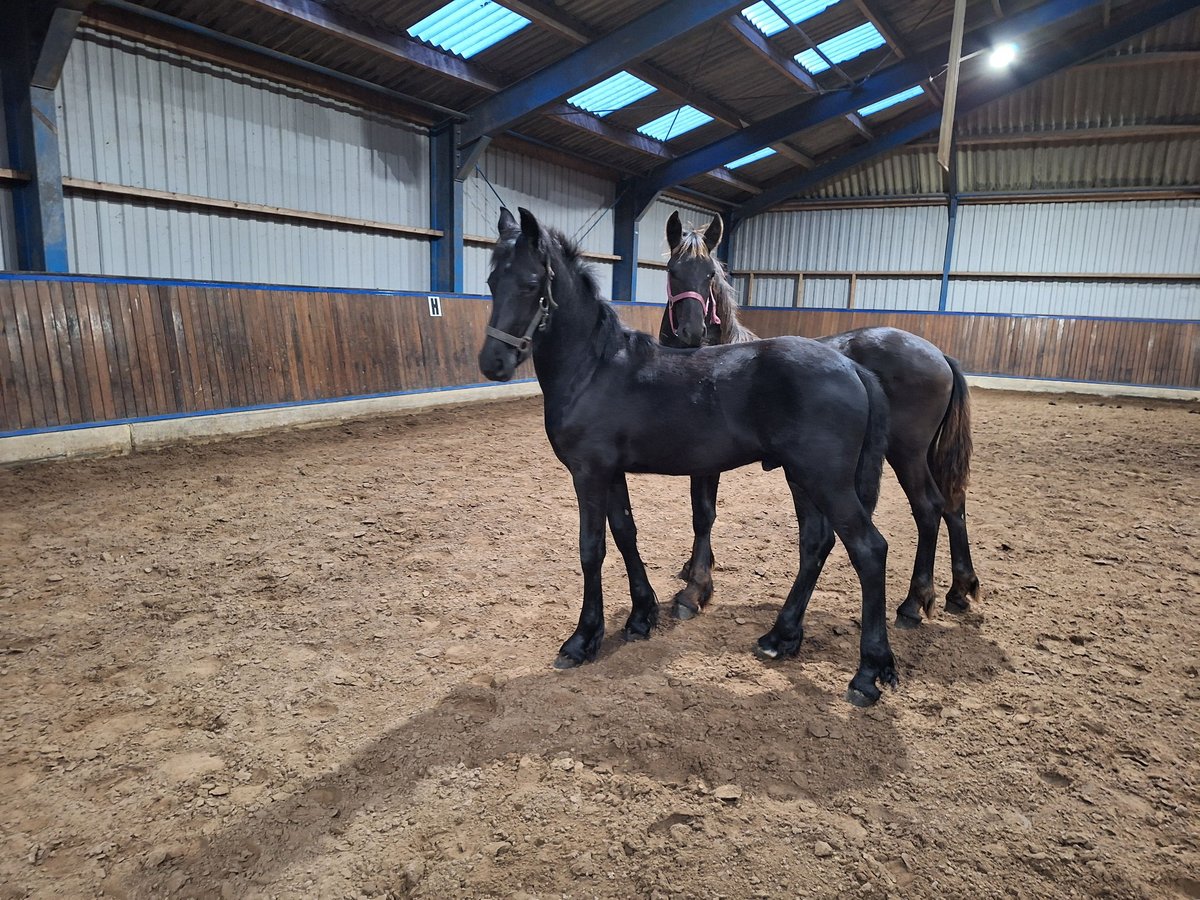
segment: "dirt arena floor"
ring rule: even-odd
[[[940,615],[916,631],[891,631],[902,687],[865,712],[842,700],[856,662],[859,594],[843,550],[836,548],[814,598],[800,658],[769,666],[750,655],[752,641],[769,627],[796,570],[795,523],[782,475],[746,469],[724,477],[715,536],[717,598],[699,620],[663,626],[650,642],[623,646],[618,635],[629,607],[623,568],[611,543],[606,568],[608,638],[598,662],[564,673],[549,665],[579,612],[577,516],[569,481],[547,446],[538,400],[486,405],[110,460],[52,464],[0,472],[0,897],[346,898],[1200,897],[1200,560],[1200,410],[1196,405],[977,392],[970,528],[984,596],[968,616]],[[634,476],[631,486],[644,556],[665,609],[691,533],[685,480]],[[904,596],[916,536],[903,497],[889,473],[877,519],[890,540],[889,608]],[[949,582],[943,531],[939,591]]]

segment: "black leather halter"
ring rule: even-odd
[[[551,311],[559,306],[553,298],[552,285],[554,273],[548,259],[545,262],[546,274],[541,286],[538,299],[539,307],[522,336],[518,337],[488,325],[484,331],[487,335],[516,348],[518,352],[517,366],[525,361],[531,353],[533,338],[536,332],[543,329],[548,325]]]

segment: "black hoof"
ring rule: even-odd
[[[970,611],[970,604],[969,600],[955,598],[947,596],[944,606],[944,611],[953,614],[964,614]]]
[[[912,616],[898,610],[895,623],[896,627],[907,630],[917,629],[921,626],[922,620],[920,616]]]
[[[764,661],[776,661],[793,657],[798,654],[803,638],[803,632],[796,638],[784,638],[777,635],[773,632],[769,632],[758,639],[753,649],[755,656]]]
[[[553,663],[554,669],[563,670],[574,668],[583,664],[586,660],[576,660],[564,653],[560,653]]]
[[[573,668],[594,659],[598,653],[604,636],[604,631],[601,627],[596,633],[589,638],[577,633],[572,635],[561,647],[554,664],[555,669],[564,669]]]
[[[874,675],[870,674],[869,670],[860,669],[851,680],[846,698],[852,704],[859,707],[867,707],[872,705],[880,699],[882,693],[876,682],[889,687],[894,690],[898,689],[899,682],[893,662],[889,662]]]
[[[696,617],[700,614],[700,610],[692,607],[676,600],[672,607],[671,614],[673,618],[680,620],[689,620]]]

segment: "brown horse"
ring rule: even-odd
[[[918,545],[909,592],[897,611],[897,625],[914,626],[931,613],[935,600],[933,573],[940,520],[945,520],[949,533],[953,580],[945,601],[946,611],[963,612],[978,595],[979,583],[972,564],[966,525],[965,498],[972,449],[968,388],[958,363],[921,337],[891,327],[868,327],[818,339],[877,375],[891,406],[887,459],[909,501],[918,531]],[[669,248],[667,303],[660,330],[660,341],[667,346],[685,348],[758,339],[738,321],[734,291],[720,262],[712,255],[722,238],[723,222],[717,215],[706,228],[684,231],[677,212],[671,215],[666,229]],[[691,618],[712,596],[710,535],[716,512],[717,477],[692,479],[694,551],[679,576],[688,582],[675,598],[673,612],[681,618]],[[803,545],[803,553],[817,553],[822,562],[834,545],[833,535],[826,531]],[[799,628],[804,609],[792,611]]]

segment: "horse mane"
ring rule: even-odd
[[[694,258],[711,259],[715,273],[713,294],[721,323],[720,328],[720,344],[739,343],[758,340],[758,336],[740,323],[735,289],[729,279],[727,271],[721,261],[712,255],[705,240],[706,226],[698,228],[690,228],[684,234],[676,252],[682,258]]]
[[[621,320],[616,308],[604,296],[598,282],[594,268],[587,262],[578,243],[555,228],[543,225],[540,250],[551,256],[556,254],[564,265],[556,270],[556,277],[569,273],[579,290],[587,294],[590,299],[594,300],[599,311],[596,328],[593,335],[593,345],[602,358],[624,347],[635,352],[651,353],[659,346],[651,336],[626,327]]]

